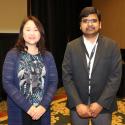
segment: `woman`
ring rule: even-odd
[[[57,71],[55,63],[52,54],[45,49],[44,44],[45,38],[44,29],[42,25],[36,17],[30,16],[23,20],[22,24],[20,28],[20,31],[18,40],[13,49],[8,52],[4,62],[3,69],[3,86],[7,94],[8,114],[8,125],[50,125],[50,104],[52,100],[57,87],[58,78],[57,75]]]

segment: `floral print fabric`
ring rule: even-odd
[[[42,60],[41,59],[41,54],[33,55],[31,55],[25,52],[22,52],[21,54],[20,63],[19,61],[18,77],[20,81],[19,84],[21,93],[27,98],[25,99],[28,99],[30,103],[36,106],[38,106],[41,101],[43,97],[44,91],[44,83],[46,72],[45,65],[44,65]]]

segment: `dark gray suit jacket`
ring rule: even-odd
[[[95,61],[94,61],[92,73],[91,78],[91,95],[90,93],[91,102],[98,102],[102,107],[103,105],[104,109],[102,112],[112,112],[117,108],[116,101],[116,94],[118,90],[120,84],[122,69],[121,57],[120,50],[117,45],[114,41],[108,38],[101,35],[99,35],[98,40],[98,44],[95,57]],[[87,104],[89,95],[88,94],[88,88],[89,82],[86,57],[85,51],[85,47],[82,36],[68,43],[66,49],[62,66],[63,82],[68,98],[68,107],[71,109],[77,107],[75,106],[81,103],[86,104]]]

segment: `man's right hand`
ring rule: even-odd
[[[91,117],[91,113],[88,105],[82,104],[80,104],[76,106],[76,110],[79,116],[85,118]]]

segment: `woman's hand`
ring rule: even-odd
[[[37,108],[36,106],[35,113],[32,117],[33,120],[38,120],[46,111],[46,109],[41,105],[40,104]]]

